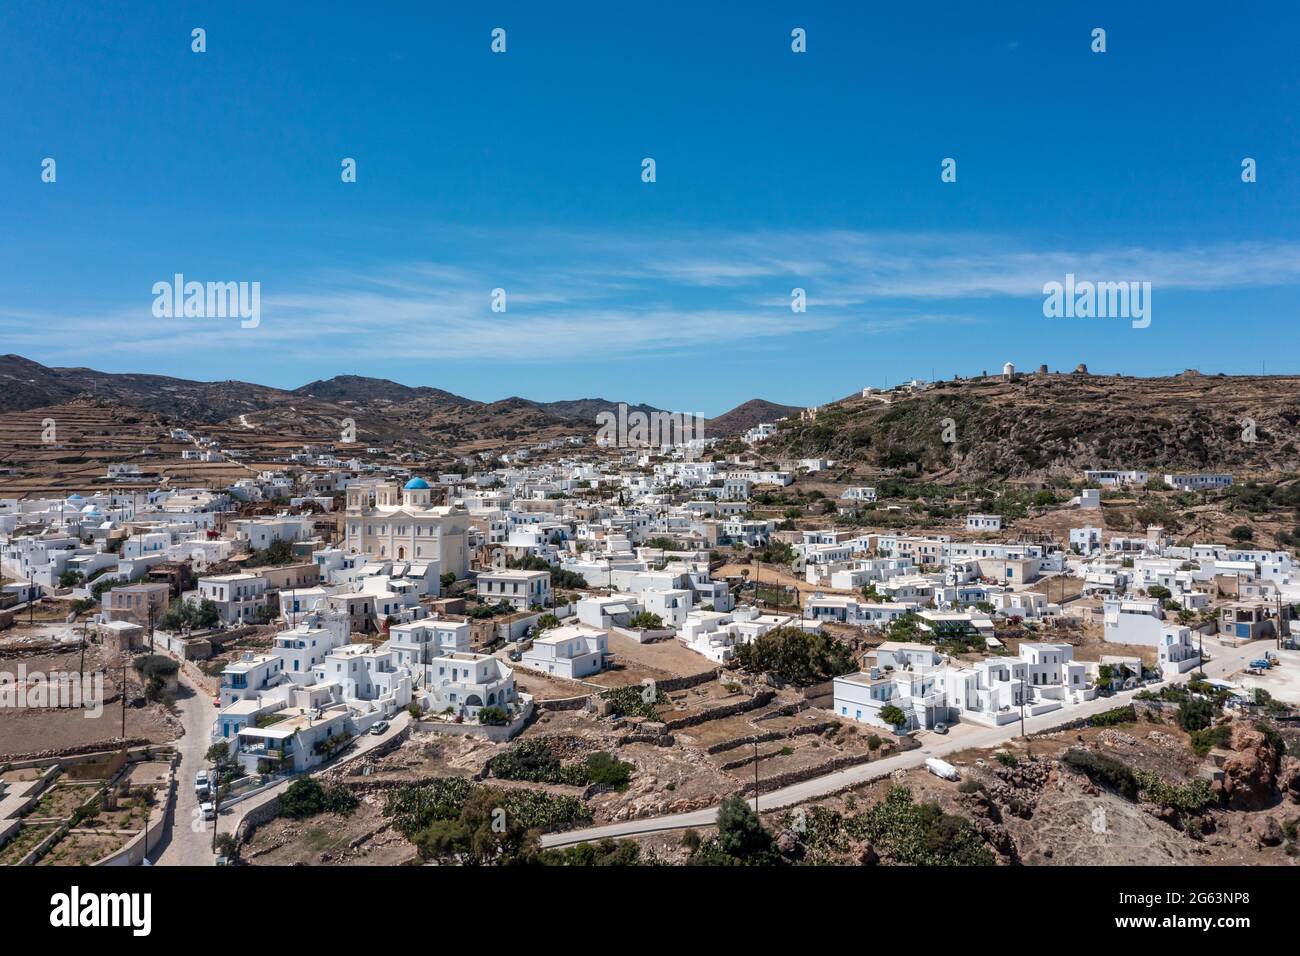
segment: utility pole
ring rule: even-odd
[[[1021,735],[1022,739],[1026,738],[1024,710],[1025,697],[1026,687],[1026,680],[1022,678],[1020,684],[1020,713]],[[1028,664],[1025,663],[1026,671],[1025,675],[1027,678],[1027,670]]]
[[[1282,632],[1283,622],[1280,597],[1280,590],[1275,588],[1276,614],[1276,624],[1275,628],[1276,648],[1279,652],[1282,648]]]
[[[218,760],[213,770],[216,775],[215,786],[212,790],[212,801],[214,810],[212,840],[211,851],[216,854],[216,841],[218,833],[219,823],[220,795],[223,760]]]

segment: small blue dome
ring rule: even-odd
[[[430,489],[430,485],[423,479],[418,477],[413,477],[404,485],[404,490],[426,490]]]

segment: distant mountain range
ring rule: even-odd
[[[234,380],[207,382],[147,374],[108,373],[86,368],[52,368],[14,354],[0,356],[0,412],[38,409],[87,398],[162,415],[179,422],[200,425],[235,425],[294,434],[337,431],[346,418],[355,422],[360,441],[419,437],[457,451],[480,450],[506,442],[528,442],[568,434],[593,434],[600,412],[616,410],[619,403],[602,397],[543,402],[516,397],[484,403],[429,386],[408,386],[391,380],[344,374],[287,390]],[[706,423],[705,434],[729,437],[742,433],[759,421],[790,414],[798,409],[755,399]],[[645,404],[629,405],[629,409],[650,413],[660,410]]]
[[[787,419],[761,449],[771,459],[828,458],[869,470],[915,472],[941,480],[1042,479],[1055,475],[1075,477],[1088,467],[1161,471],[1300,472],[1300,377],[1203,375],[1194,371],[1163,377],[1104,376],[1076,373],[1026,374],[937,382],[916,393],[858,394],[821,406],[812,420],[800,420],[800,408],[754,398],[705,423],[705,436],[734,437],[761,422]],[[106,373],[85,368],[50,368],[17,355],[0,356],[0,415],[86,401],[121,407],[119,421],[143,411],[183,426],[205,426],[231,440],[278,447],[301,440],[332,438],[351,419],[359,443],[389,443],[450,455],[497,452],[566,435],[594,436],[599,413],[616,410],[618,403],[601,397],[542,403],[518,397],[483,403],[432,387],[413,387],[383,379],[343,375],[287,390],[238,381],[201,382],[156,375]],[[629,408],[652,414],[653,406],[635,405]]]

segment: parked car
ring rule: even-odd
[[[381,735],[389,729],[389,723],[384,720],[380,720],[373,725],[370,729],[370,733],[374,735]]]
[[[216,816],[215,807],[213,803],[205,801],[200,804],[202,819],[206,821],[215,820]]]
[[[938,734],[945,735],[948,733],[949,729],[947,723],[939,722],[933,727],[933,731]]]
[[[207,770],[200,770],[196,773],[195,782],[195,789],[198,794],[206,794],[210,788],[209,776]]]

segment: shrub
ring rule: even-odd
[[[308,817],[323,812],[325,805],[324,789],[318,781],[308,776],[293,781],[280,798],[281,815],[296,819]]]
[[[238,850],[238,843],[233,835],[229,833],[219,833],[215,840],[216,850],[218,855],[233,859],[237,856]]]
[[[1003,751],[996,754],[996,758],[1001,765],[1008,767],[1014,767],[1018,765],[1018,758],[1014,755],[1008,752]]]
[[[1206,728],[1211,724],[1214,716],[1214,707],[1210,701],[1199,697],[1189,697],[1180,704],[1177,713],[1177,722],[1182,729],[1189,732]]]
[[[1137,780],[1132,770],[1121,761],[1109,755],[1095,751],[1084,750],[1075,748],[1066,752],[1061,759],[1067,767],[1084,773],[1096,783],[1100,784],[1129,799],[1137,799],[1139,789]]]
[[[882,801],[862,814],[846,821],[845,828],[854,839],[869,839],[884,853],[903,865],[993,865],[994,857],[972,824],[965,818],[944,813],[935,803],[916,804],[909,789],[895,786],[891,788]]]
[[[1166,783],[1152,772],[1140,769],[1132,772],[1143,795],[1157,805],[1170,808],[1185,813],[1197,812],[1217,802],[1217,798],[1207,781],[1198,779],[1184,785],[1177,786]]]
[[[806,632],[796,627],[777,627],[736,649],[736,661],[746,671],[752,673],[771,672],[792,683],[804,686],[848,673],[856,668],[848,648],[826,635]]]
[[[584,762],[583,767],[587,783],[603,786],[622,791],[628,787],[633,768],[630,763],[620,761],[607,752],[601,751],[589,755]]]
[[[1190,732],[1190,742],[1192,750],[1199,756],[1205,757],[1214,747],[1226,747],[1230,741],[1231,729],[1227,723]]]
[[[870,751],[877,751],[882,745],[883,741],[879,736],[873,733],[867,739],[867,745]]]
[[[616,841],[608,838],[595,843],[583,842],[571,847],[543,851],[538,858],[539,864],[547,866],[632,866],[640,864],[640,849],[636,842],[631,840]]]
[[[590,754],[582,763],[563,765],[544,738],[522,741],[507,751],[492,758],[488,765],[489,774],[500,779],[540,783],[563,784],[576,786],[599,785],[618,790],[626,789],[633,769],[631,764],[617,760],[609,753],[602,751]]]
[[[891,726],[895,727],[904,726],[907,722],[907,716],[901,709],[894,705],[887,705],[881,709],[879,715],[881,719]]]
[[[693,851],[688,861],[689,865],[771,865],[781,862],[771,833],[764,826],[756,813],[742,795],[734,794],[722,803],[717,816],[718,837],[703,842]]]
[[[1129,723],[1136,721],[1136,713],[1133,706],[1129,704],[1124,706],[1105,711],[1092,716],[1089,720],[1089,725],[1101,727]]]
[[[613,717],[634,716],[641,716],[651,720],[659,719],[655,708],[661,699],[657,689],[649,685],[643,686],[628,686],[610,689],[601,693],[601,698],[610,701],[612,708],[611,712]]]
[[[494,706],[480,708],[477,714],[479,724],[500,726],[508,723],[508,715],[502,708]]]
[[[165,677],[176,674],[179,669],[179,663],[166,655],[158,654],[144,654],[136,657],[133,661],[134,668],[147,679]]]

